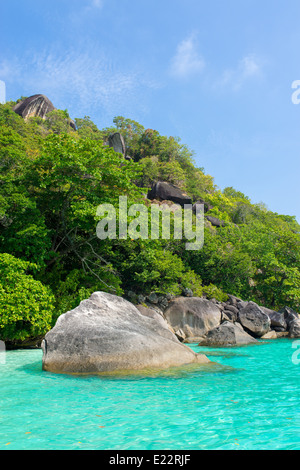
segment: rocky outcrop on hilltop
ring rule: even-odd
[[[48,97],[42,94],[37,94],[32,96],[31,96],[22,101],[18,103],[13,107],[13,111],[20,115],[26,122],[30,118],[35,117],[39,117],[43,119],[47,119],[47,114],[57,109],[53,106],[53,104]],[[70,126],[76,131],[76,127],[74,121],[70,119],[69,122]]]
[[[115,152],[120,153],[125,157],[126,157],[126,151],[125,142],[123,137],[122,134],[118,133],[113,133],[115,134],[110,135],[108,139],[108,145],[112,148],[113,148]]]
[[[39,94],[31,96],[20,102],[15,105],[13,109],[16,113],[22,117],[25,121],[32,117],[39,117],[46,120],[46,115],[52,111],[56,109],[53,104],[45,95]]]
[[[203,200],[204,199],[199,199],[193,204],[193,208],[192,209],[195,214],[197,205],[203,205],[204,209],[204,213],[208,212],[209,210],[213,209],[213,206],[209,203]]]
[[[151,200],[168,200],[172,201],[177,204],[184,206],[184,204],[192,204],[192,200],[187,194],[183,192],[177,187],[171,183],[159,181],[153,184],[151,189],[148,193],[147,197]]]
[[[210,216],[205,216],[206,220],[211,223],[212,226],[217,227],[221,227],[225,225],[224,221],[221,220],[215,217],[208,215]]]
[[[47,333],[42,344],[43,354],[43,369],[49,371],[60,373],[97,373],[140,370],[150,368],[165,368],[194,363],[207,363],[211,362],[204,356],[197,354],[179,341],[166,324],[148,312],[141,313],[134,305],[122,298],[114,295],[102,292],[95,292],[89,299],[82,301],[78,307],[60,316],[54,328]]]

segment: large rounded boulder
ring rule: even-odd
[[[271,321],[269,317],[256,303],[252,302],[248,302],[246,306],[240,310],[239,309],[238,319],[241,324],[245,330],[255,337],[261,337],[270,331]]]
[[[180,205],[183,207],[186,204],[192,204],[192,200],[189,196],[174,185],[170,183],[160,181],[153,184],[151,190],[148,191],[147,198],[151,200],[168,200]]]
[[[42,94],[37,94],[26,98],[18,103],[13,107],[13,111],[20,116],[26,121],[30,118],[34,117],[38,117],[46,120],[49,113],[56,110],[53,104],[48,97]],[[72,119],[66,118],[71,128],[76,131],[76,125]]]
[[[47,333],[42,344],[43,354],[43,370],[60,373],[83,373],[87,374],[96,373],[140,370],[150,368],[165,368],[194,363],[210,362],[205,356],[194,353],[191,349],[181,343],[165,324],[154,317],[141,314],[135,306],[123,298],[103,292],[95,292],[89,299],[82,301],[78,307],[60,316],[52,330]]]
[[[44,95],[40,94],[35,95],[31,96],[20,102],[14,106],[13,110],[18,114],[25,120],[31,117],[39,117],[45,119],[47,114],[55,109],[55,108],[51,101]]]
[[[194,342],[206,334],[211,329],[219,325],[221,321],[221,311],[214,302],[200,297],[178,297],[169,303],[168,307],[164,312],[164,316],[169,324],[178,335],[179,336],[190,342]]]

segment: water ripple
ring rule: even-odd
[[[41,371],[41,350],[7,352],[5,364],[0,365],[0,449],[120,449],[195,450],[200,449],[247,450],[300,450],[299,366],[292,363],[292,340],[282,339],[239,348],[202,348],[197,345],[189,345],[193,350],[207,354],[214,364],[169,369],[165,371],[152,370],[115,376],[74,376],[58,375]]]

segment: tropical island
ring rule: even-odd
[[[0,145],[1,159],[0,214],[0,338],[8,349],[43,347],[44,368],[51,371],[92,373],[112,370],[170,366],[209,361],[204,355],[194,353],[185,343],[219,346],[233,346],[252,343],[261,338],[300,338],[300,227],[293,215],[283,215],[272,212],[263,204],[255,204],[237,188],[227,187],[222,191],[215,185],[213,177],[195,165],[193,152],[176,137],[167,137],[132,120],[119,116],[114,119],[112,127],[100,129],[88,117],[71,119],[67,110],[59,110],[42,94],[0,105]],[[125,196],[131,206],[135,204],[166,206],[175,205],[180,209],[186,204],[191,206],[193,225],[197,223],[196,205],[203,207],[204,243],[200,250],[185,250],[187,238],[150,239],[123,237],[99,239],[96,233],[98,205],[109,204],[118,207],[120,198]]]

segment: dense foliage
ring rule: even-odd
[[[44,334],[60,314],[74,307],[94,291],[101,290],[122,295],[130,291],[140,294],[161,293],[180,294],[184,288],[191,288],[195,295],[225,299],[227,294],[233,294],[276,309],[286,305],[298,310],[300,305],[300,228],[294,217],[271,212],[262,204],[252,204],[249,198],[232,187],[220,192],[214,183],[213,178],[195,165],[192,151],[177,138],[161,136],[156,130],[146,129],[139,123],[119,116],[114,119],[112,127],[100,130],[88,117],[76,120],[77,131],[70,128],[68,111],[53,111],[46,120],[32,118],[26,121],[12,111],[13,102],[0,107],[0,339],[16,341]],[[127,196],[129,204],[145,202],[145,194],[155,180],[170,182],[186,192],[194,202],[201,198],[209,205],[208,214],[224,221],[224,227],[216,228],[206,221],[204,247],[197,251],[185,251],[185,240],[99,239],[96,234],[97,217],[96,211],[99,204],[108,203],[117,207],[120,196]],[[106,143],[109,135],[118,131],[125,137],[127,159],[113,151]]]

